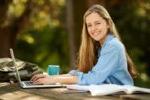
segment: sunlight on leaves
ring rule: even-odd
[[[25,34],[21,36],[21,39],[25,41],[29,44],[34,44],[35,42],[34,38],[29,34]]]
[[[147,75],[144,73],[142,73],[141,76],[140,76],[143,81],[147,81],[149,79]]]
[[[150,3],[144,2],[142,3],[140,3],[138,7],[137,6],[136,11],[137,15],[145,17],[145,15],[146,17],[148,13],[147,13],[149,9],[150,11]]]
[[[140,16],[146,16],[146,12],[144,8],[139,8],[141,7],[137,8],[137,14]]]
[[[32,23],[34,28],[37,29],[41,29],[45,26],[48,25],[50,19],[48,18],[50,18],[48,14],[49,13],[43,12],[45,11],[41,11],[39,12],[34,14],[31,19],[31,23]]]
[[[55,27],[56,27],[60,25],[60,22],[57,20],[53,20],[50,26]]]
[[[45,1],[43,0],[36,0],[33,2],[36,2],[36,4],[41,5],[43,5]]]
[[[16,17],[22,16],[21,15],[24,11],[25,10],[25,6],[26,0],[14,0],[12,4],[9,6],[8,10],[8,14]]]
[[[65,2],[65,0],[51,0],[52,3],[55,4],[62,6],[64,6]]]
[[[27,0],[13,0],[13,2],[14,4],[23,3],[27,2]]]

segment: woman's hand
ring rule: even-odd
[[[38,74],[34,75],[31,79],[31,80],[33,83],[34,84],[54,84],[58,83],[69,84],[73,84],[77,83],[78,80],[76,76],[72,76],[67,74],[61,75],[54,75],[50,76],[42,74]]]
[[[31,79],[31,80],[33,83],[34,84],[50,84],[51,82],[50,81],[50,77],[46,75],[42,74],[38,74],[34,75]]]

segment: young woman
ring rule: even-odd
[[[82,39],[80,48],[79,53],[77,66],[78,68],[77,70],[73,70],[71,71],[67,74],[51,76],[47,76],[42,74],[34,75],[31,80],[35,84],[46,84],[57,83],[72,84],[76,83],[77,84],[82,84],[86,85],[93,84],[109,84],[130,85],[134,85],[132,77],[136,76],[136,71],[134,65],[132,61],[126,52],[123,44],[120,40],[120,38],[114,23],[106,9],[103,6],[99,5],[94,5],[91,7],[85,12],[83,20]]]

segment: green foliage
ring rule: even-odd
[[[22,33],[21,37],[19,37],[17,44],[17,52],[18,58],[25,60],[26,60],[39,64],[39,66],[45,70],[46,70],[48,65],[51,64],[57,64],[61,66],[62,72],[65,72],[69,69],[65,67],[68,65],[69,65],[68,44],[67,34],[61,27],[57,27],[53,28],[46,26],[48,27],[46,27],[39,31],[35,30],[30,30],[25,33]],[[25,36],[27,37],[27,38],[24,39]],[[33,42],[29,42],[29,40],[31,41]],[[28,35],[29,35],[28,37],[26,36]],[[24,36],[22,35],[26,35]],[[31,38],[33,39],[30,39]]]
[[[68,53],[69,49],[68,44],[68,36],[64,29],[62,28],[59,16],[63,16],[65,15],[61,15],[65,11],[62,11],[62,10],[64,6],[64,0],[54,1],[56,0],[31,0],[30,3],[30,4],[32,7],[31,13],[28,20],[29,22],[25,28],[20,32],[22,33],[18,35],[17,39],[16,54],[18,58],[23,60],[32,62],[37,63],[45,72],[46,70],[48,65],[51,64],[57,64],[61,66],[62,72],[63,73],[68,71],[69,67],[67,67],[69,64],[69,57]],[[18,1],[14,1],[10,7],[9,12],[12,17],[13,15],[16,17],[17,17],[21,16],[22,12],[24,12],[25,3],[30,1],[26,0],[22,0],[20,1],[16,0]]]

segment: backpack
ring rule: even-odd
[[[8,82],[12,81],[15,82],[17,81],[16,74],[16,69],[15,67],[16,66],[20,75],[22,81],[23,80],[31,80],[29,79],[33,76],[32,75],[39,73],[43,73],[42,72],[41,68],[40,70],[37,64],[32,63],[20,60],[21,59],[16,59],[16,63],[14,67],[14,65],[13,62],[11,58],[0,58],[0,82]]]

